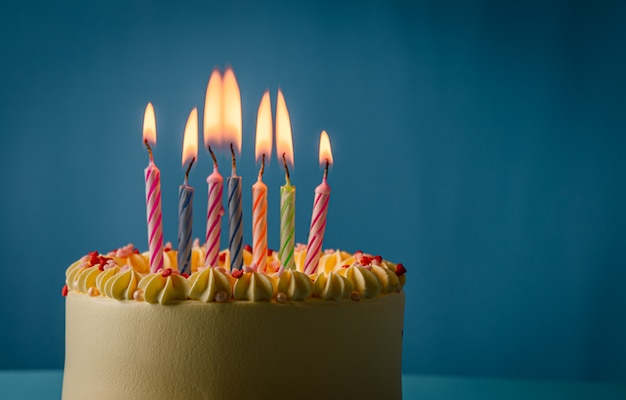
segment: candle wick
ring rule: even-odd
[[[285,170],[285,177],[287,185],[290,185],[290,175],[286,159],[286,154],[287,153],[283,152],[282,157]]]
[[[324,180],[326,180],[328,174],[329,164],[329,163],[328,159],[326,159],[324,171]]]
[[[189,164],[185,174],[185,182],[183,183],[187,184],[188,180],[188,176],[193,165],[196,159],[194,156]]]
[[[262,156],[262,160],[261,167],[259,171],[258,179],[261,180],[262,177],[264,172],[265,164],[265,153],[263,153]]]
[[[208,147],[208,151],[209,151],[214,164],[214,168],[217,169],[217,161],[214,152],[212,150],[210,144]]]
[[[147,149],[149,156],[150,163],[151,162],[153,162],[153,155],[152,150],[149,144],[147,138],[146,140],[145,138],[144,143]]]
[[[236,176],[236,161],[234,149],[233,143],[231,141],[230,146],[232,161],[232,176]]]

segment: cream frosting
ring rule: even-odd
[[[216,301],[216,297],[219,292],[225,292],[228,299],[230,299],[232,295],[232,282],[234,279],[229,275],[214,268],[206,268],[192,274],[188,280],[190,287],[189,298],[193,300],[198,300],[204,302],[209,302]]]
[[[381,291],[381,286],[376,276],[369,270],[361,266],[353,265],[345,269],[340,270],[339,274],[347,278],[353,284],[353,290],[359,292],[361,296],[367,298],[376,297]]]
[[[110,252],[106,256],[92,252],[71,264],[66,271],[67,291],[74,291],[95,296],[99,295],[119,300],[135,300],[149,303],[170,304],[180,301],[195,300],[203,302],[245,301],[274,301],[282,304],[287,300],[302,301],[312,297],[328,300],[351,298],[356,301],[400,291],[406,281],[404,266],[359,251],[353,254],[339,250],[326,250],[320,258],[317,273],[309,275],[302,272],[307,246],[297,245],[295,251],[296,270],[290,270],[280,267],[277,252],[268,251],[268,262],[265,271],[260,271],[253,265],[244,265],[243,271],[230,271],[230,255],[228,249],[220,251],[218,268],[203,268],[204,248],[196,239],[192,248],[192,275],[180,274],[176,269],[176,250],[169,249],[164,259],[165,269],[157,273],[150,273],[146,253],[141,253],[131,244]],[[247,247],[244,251],[244,260],[252,260],[252,254]]]
[[[313,295],[324,300],[337,300],[350,297],[353,286],[351,282],[346,278],[334,272],[326,274],[325,273],[317,275],[314,282],[313,289]]]
[[[244,272],[241,277],[236,280],[233,289],[233,296],[235,300],[246,300],[253,301],[270,300],[273,295],[273,287],[271,279],[265,274],[257,272]]]
[[[186,278],[176,273],[172,273],[172,269],[166,269],[170,273],[164,272],[151,273],[142,278],[138,285],[139,289],[143,290],[143,297],[145,301],[149,303],[170,304],[177,301],[186,300],[190,289],[189,284]]]
[[[284,293],[289,300],[301,301],[311,296],[312,292],[312,282],[308,275],[295,270],[285,269],[279,276],[275,278],[276,293]]]

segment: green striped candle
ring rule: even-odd
[[[295,239],[295,201],[296,187],[291,185],[288,175],[285,185],[280,187],[280,244],[279,257],[281,265],[288,269],[295,269],[294,251]]]

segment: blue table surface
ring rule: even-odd
[[[626,399],[626,384],[589,382],[505,379],[448,376],[416,375],[407,374],[403,376],[403,399],[535,399],[617,399],[622,400]],[[63,370],[28,370],[10,371],[0,371],[0,399],[14,400],[35,400],[60,399],[61,394]]]

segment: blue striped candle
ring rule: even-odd
[[[243,233],[241,183],[241,176],[234,175],[228,178],[228,205],[229,237],[229,241],[228,245],[230,253],[231,270],[240,270],[243,265]]]
[[[192,224],[193,216],[192,210],[194,189],[186,183],[179,187],[178,227],[178,251],[177,255],[178,269],[181,273],[191,274],[191,261],[192,239]]]

